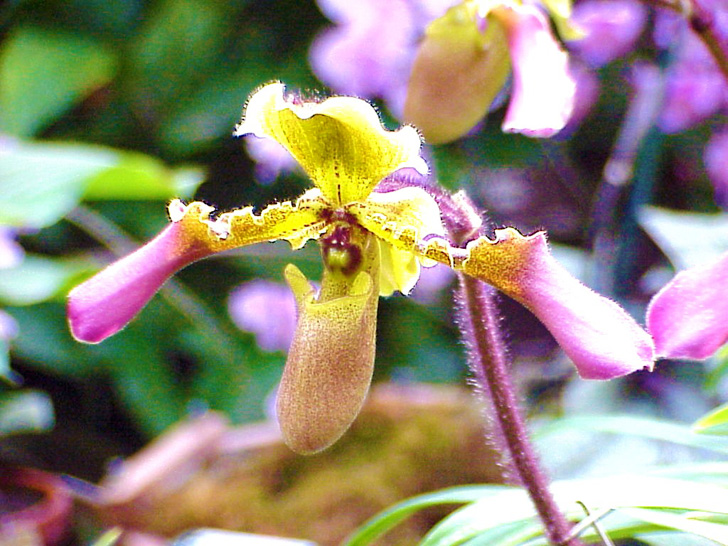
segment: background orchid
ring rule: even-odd
[[[725,254],[713,262],[681,272],[658,292],[652,300],[647,312],[647,326],[655,340],[658,356],[666,358],[682,358],[702,360],[711,356],[728,341],[728,298],[725,288],[728,283],[728,255]]]
[[[465,135],[484,117],[499,94],[503,92],[511,70],[513,74],[512,96],[502,129],[534,136],[551,136],[564,128],[572,113],[577,85],[569,71],[567,55],[552,33],[546,15],[535,5],[518,2],[468,1],[459,2],[395,2],[395,10],[376,2],[366,2],[357,7],[338,6],[335,2],[321,2],[322,10],[340,25],[317,39],[311,52],[313,67],[323,80],[336,91],[386,99],[396,116],[419,127],[429,143],[448,142]],[[571,5],[545,2],[562,31],[570,37],[579,34],[567,24]],[[371,39],[383,30],[378,26],[383,17],[391,37],[385,40]],[[380,45],[373,49],[368,45],[373,42]]]

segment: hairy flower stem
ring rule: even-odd
[[[514,389],[509,377],[505,347],[499,330],[497,312],[491,288],[480,281],[459,274],[459,324],[468,347],[470,366],[482,394],[490,396],[495,419],[509,453],[513,469],[518,479],[526,489],[544,525],[547,537],[551,543],[561,546],[576,546],[581,542],[570,536],[571,525],[561,512],[549,490],[547,478],[540,468],[538,459],[529,441],[524,421],[519,410]]]
[[[524,420],[520,412],[515,391],[509,376],[507,354],[501,334],[493,289],[481,281],[459,274],[458,307],[458,324],[467,347],[469,364],[481,395],[491,401],[496,429],[494,438],[507,452],[512,472],[529,494],[544,525],[547,537],[551,543],[561,546],[576,546],[582,543],[571,535],[571,525],[561,512],[549,489],[547,477],[542,470],[535,452],[530,443]],[[480,234],[481,221],[468,199],[461,193],[452,198],[441,195],[435,196],[442,208],[446,226],[456,243],[463,245],[472,237]]]

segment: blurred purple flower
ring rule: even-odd
[[[442,264],[436,264],[435,266],[422,268],[420,272],[420,276],[410,296],[417,301],[424,304],[432,304],[436,302],[441,292],[451,283],[455,276],[455,272],[451,269]]]
[[[668,133],[676,133],[691,127],[728,107],[728,83],[705,45],[686,23],[683,16],[663,10],[657,14],[654,35],[655,42],[661,49],[671,49],[675,59],[668,69],[666,75],[665,103],[659,122],[661,129]],[[704,6],[711,11],[716,31],[723,41],[728,41],[728,3],[721,0],[713,2],[705,1]]]
[[[569,47],[590,66],[598,68],[626,54],[632,50],[643,29],[647,14],[646,9],[642,4],[631,0],[587,0],[576,5],[571,19],[576,26],[585,32],[585,36],[569,42]]]
[[[0,340],[7,342],[17,337],[19,331],[17,323],[13,317],[6,312],[0,309]]]
[[[0,269],[11,268],[20,264],[24,257],[24,250],[16,240],[17,231],[13,228],[6,226],[0,226]]]
[[[596,74],[582,63],[572,58],[569,68],[571,76],[574,80],[576,85],[576,90],[574,100],[573,109],[566,126],[559,134],[559,138],[570,136],[581,124],[589,114],[599,98],[600,90],[599,80]]]
[[[255,172],[257,180],[262,184],[266,185],[272,183],[280,174],[299,170],[298,164],[288,151],[278,143],[272,139],[260,138],[253,135],[245,136],[246,148],[249,156],[255,161],[256,165]]]
[[[704,154],[704,161],[706,169],[714,187],[715,201],[724,208],[728,208],[728,128],[724,128],[723,131],[715,133],[711,138],[706,147]]]
[[[658,357],[702,360],[709,357],[728,341],[728,259],[727,252],[716,261],[680,272],[653,297],[647,312],[647,327],[654,339]]]
[[[274,282],[263,280],[254,280],[238,286],[230,295],[228,307],[230,315],[237,326],[242,330],[253,333],[260,348],[268,352],[281,351],[287,351],[293,338],[296,322],[296,308],[294,295],[288,287]]]
[[[358,2],[350,2],[346,0],[317,0],[320,10],[337,25],[324,31],[313,41],[310,52],[310,62],[315,74],[335,92],[367,98],[382,98],[392,113],[401,118],[408,78],[414,58],[417,42],[428,22],[444,13],[456,0],[362,0]]]

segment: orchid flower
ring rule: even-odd
[[[706,264],[681,271],[652,298],[647,313],[647,326],[654,339],[658,357],[679,358],[693,360],[703,360],[708,358],[728,341],[728,260],[728,253],[724,253],[718,259]]]
[[[252,95],[234,134],[272,138],[285,147],[306,171],[315,186],[295,200],[272,204],[256,215],[250,206],[211,217],[214,208],[201,202],[183,203],[175,199],[169,206],[170,225],[149,243],[75,288],[69,295],[68,313],[72,334],[81,341],[97,343],[124,327],[173,273],[200,258],[234,248],[267,241],[285,240],[298,250],[309,240],[319,240],[324,267],[320,290],[316,290],[294,265],[286,266],[285,277],[296,298],[298,314],[297,325],[278,392],[277,412],[284,440],[296,451],[310,453],[322,450],[338,439],[356,417],[368,392],[374,364],[377,297],[398,291],[407,294],[418,280],[420,265],[429,266],[439,262],[494,286],[528,307],[549,329],[585,378],[608,379],[653,366],[653,349],[650,337],[616,304],[594,293],[568,274],[550,255],[544,232],[526,236],[511,228],[495,230],[495,238],[477,237],[462,248],[451,243],[443,227],[441,207],[423,187],[405,186],[389,191],[377,191],[378,183],[404,167],[425,173],[428,167],[420,155],[421,138],[411,125],[392,131],[384,129],[372,105],[354,97],[333,97],[318,103],[286,95],[283,84],[271,83]]]
[[[430,143],[448,142],[466,134],[483,118],[505,85],[509,74],[513,74],[512,94],[503,124],[503,131],[517,132],[536,137],[550,137],[565,127],[572,113],[576,91],[576,82],[569,70],[568,55],[553,35],[548,19],[536,6],[516,0],[466,0],[453,7],[429,25],[416,57],[410,78],[403,118],[418,127]],[[562,31],[572,37],[577,34],[566,22],[570,9],[570,2],[545,1]]]

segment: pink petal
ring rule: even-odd
[[[68,300],[68,318],[72,334],[77,340],[89,343],[98,343],[122,329],[146,304],[170,276],[185,266],[210,253],[210,249],[197,245],[185,244],[180,223],[172,223],[154,239],[131,254],[112,264],[71,291]]]
[[[569,71],[567,54],[560,46],[551,32],[548,21],[538,9],[532,6],[521,6],[512,8],[501,6],[492,11],[505,24],[513,72],[513,91],[502,129],[507,132],[517,132],[536,137],[549,137],[559,132],[567,124],[572,112],[576,91],[576,83]]]
[[[512,297],[530,309],[548,329],[574,364],[582,377],[588,379],[609,379],[625,375],[645,368],[651,370],[654,362],[654,347],[650,335],[639,326],[631,316],[618,305],[588,288],[571,275],[550,253],[545,234],[541,232],[525,237],[513,228],[495,230],[495,239],[480,238],[467,244],[467,256],[462,266],[465,273],[488,283]]]
[[[700,360],[708,358],[728,341],[728,253],[724,253],[717,261],[680,272],[653,297],[647,312],[647,326],[655,341],[658,356],[668,358],[680,358]]]

